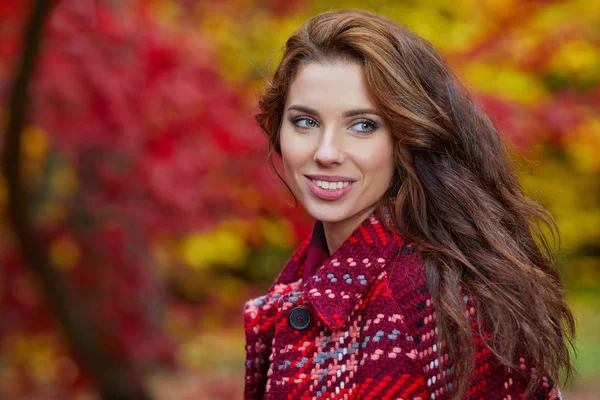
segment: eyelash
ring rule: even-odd
[[[359,134],[366,135],[371,133],[375,131],[379,126],[377,123],[371,120],[367,119],[361,119],[353,124],[352,126],[363,123],[370,124],[372,128],[370,130],[366,131],[357,131]],[[310,120],[316,123],[317,123],[315,120],[309,117],[303,116],[296,116],[298,117],[293,117],[289,119],[291,123],[295,125],[297,128],[302,129],[309,129],[311,128],[301,127],[297,125],[296,125],[298,121],[305,120]]]

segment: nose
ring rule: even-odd
[[[341,139],[338,133],[333,130],[335,129],[330,129],[322,133],[319,144],[315,152],[313,160],[318,163],[324,166],[339,164],[343,161],[343,154],[340,143]]]

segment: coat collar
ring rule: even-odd
[[[311,237],[304,241],[289,260],[271,288],[279,284],[287,284],[300,280],[304,296],[312,305],[316,313],[326,326],[332,330],[337,330],[345,326],[374,281],[387,263],[392,261],[402,244],[403,240],[385,226],[384,219],[378,212],[374,212],[362,222],[338,250],[329,256],[321,221],[315,223]]]

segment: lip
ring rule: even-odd
[[[354,181],[347,178],[331,176],[307,175],[305,176],[307,185],[313,194],[320,199],[328,201],[334,201],[339,199],[346,195],[350,191],[352,190]],[[347,186],[334,190],[324,189],[315,184],[312,179],[325,181],[332,182],[350,182]],[[324,177],[329,179],[320,179],[319,177],[323,178]]]
[[[352,183],[356,180],[346,177],[342,176],[326,175],[304,175],[310,179],[325,181],[330,182],[348,182]]]

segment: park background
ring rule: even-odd
[[[245,300],[263,293],[301,239],[309,233],[313,222],[294,203],[266,160],[266,140],[254,122],[257,92],[277,61],[286,38],[309,16],[332,8],[363,7],[385,15],[407,26],[439,47],[458,76],[470,88],[505,136],[525,190],[553,213],[563,237],[557,260],[578,325],[578,375],[565,390],[569,399],[598,399],[600,370],[600,2],[581,0],[456,0],[398,1],[230,0],[208,1],[178,0],[55,0],[42,33],[36,71],[28,84],[28,118],[21,135],[21,179],[29,193],[26,205],[41,247],[20,249],[8,201],[13,195],[3,172],[0,182],[0,399],[234,399],[242,397],[244,355],[242,307]],[[11,97],[24,48],[22,34],[35,1],[4,0],[0,1],[0,149],[6,149],[6,132],[13,113]],[[79,355],[82,333],[94,352]],[[59,300],[47,298],[58,288]],[[52,272],[31,265],[33,259]]]

